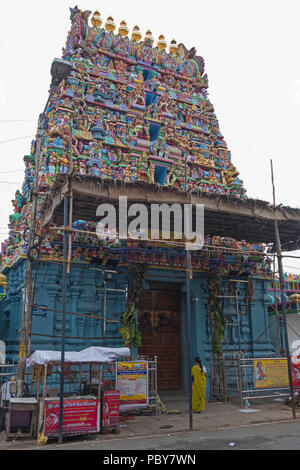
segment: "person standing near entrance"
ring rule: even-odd
[[[206,390],[206,386],[207,372],[206,367],[202,365],[200,357],[195,357],[195,365],[193,366],[191,371],[192,375],[192,411],[199,413],[205,410]]]

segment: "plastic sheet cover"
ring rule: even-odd
[[[130,349],[125,347],[123,348],[95,347],[92,346],[81,351],[65,351],[65,363],[107,363],[112,362],[118,359],[130,356]],[[26,367],[37,365],[44,365],[50,363],[61,363],[61,351],[43,350],[36,350],[30,357],[26,359]]]

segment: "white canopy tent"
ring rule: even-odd
[[[120,348],[100,347],[93,346],[80,351],[65,351],[64,355],[65,363],[70,364],[79,365],[79,370],[74,372],[72,383],[78,384],[79,392],[71,392],[71,398],[72,402],[77,400],[79,404],[83,400],[97,399],[97,421],[96,432],[100,432],[100,414],[101,392],[102,383],[101,376],[104,364],[115,362],[116,360],[131,357],[130,349],[125,347]],[[63,402],[69,399],[61,388],[58,398],[59,389],[52,386],[51,390],[54,394],[47,396],[47,379],[48,375],[47,370],[51,365],[58,367],[58,372],[61,361],[61,351],[47,350],[36,350],[31,356],[26,359],[26,367],[42,366],[43,372],[35,378],[37,389],[37,401],[39,404],[39,415],[37,423],[37,433],[45,426],[47,413],[46,408],[47,402],[60,401],[60,409],[63,417]],[[85,364],[90,368],[89,379],[89,394],[84,390],[81,396],[81,383],[88,384],[85,380],[81,381],[81,366]],[[94,383],[91,371],[94,364],[98,370]],[[81,427],[79,431],[73,432],[65,432],[68,434],[83,434],[88,431],[83,432]],[[40,392],[40,386],[43,380],[43,391],[42,398],[39,400]],[[75,377],[79,378],[77,383]],[[94,391],[96,386],[97,392]]]
[[[65,363],[72,363],[109,363],[121,358],[130,356],[130,351],[128,347],[120,348],[98,347],[93,346],[80,351],[65,351]],[[26,367],[38,365],[45,365],[49,363],[61,363],[61,351],[43,350],[36,350],[30,357],[26,359]]]

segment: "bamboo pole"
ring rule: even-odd
[[[32,320],[32,312],[34,304],[34,299],[36,283],[37,273],[38,268],[36,268],[33,281],[31,296],[30,310],[29,315],[29,323],[27,331],[28,331],[27,336],[28,334],[28,347],[27,356],[30,356],[31,352],[31,340]]]
[[[31,315],[32,283],[32,262],[31,258],[27,256],[25,286],[24,299],[22,311],[20,335],[18,367],[17,380],[17,396],[22,397],[24,393],[24,379],[26,358],[28,335],[28,327]],[[39,173],[41,158],[43,131],[43,122],[46,110],[52,95],[53,91],[56,87],[51,84],[46,104],[45,105],[43,113],[39,116],[36,140],[35,159],[33,186],[32,197],[29,232],[28,249],[32,248],[34,245],[38,199],[38,193]]]
[[[272,158],[271,161],[271,174],[273,194],[274,218],[275,233],[276,245],[278,264],[280,283],[281,296],[282,302],[282,312],[284,332],[285,348],[288,366],[288,373],[290,393],[292,405],[292,411],[294,420],[296,417],[295,404],[294,395],[292,374],[290,354],[289,349],[289,345],[287,329],[286,314],[285,286],[284,274],[283,270],[282,259],[281,246],[278,226],[278,222],[276,217],[275,206],[275,188]]]
[[[107,322],[118,323],[119,323],[119,320],[117,320],[106,318],[105,317],[81,313],[69,312],[66,311],[65,314],[84,317],[93,319],[97,319],[102,320],[106,319]],[[49,311],[57,313],[63,313],[61,310],[53,309],[46,307],[36,305],[35,307],[40,309],[42,310]]]
[[[73,150],[72,146],[73,136],[73,116],[71,117],[70,126],[70,162],[69,160],[70,168],[70,172],[72,175],[73,171]],[[70,189],[69,206],[69,211],[68,222],[70,226],[72,226],[73,220],[73,197],[72,182],[70,179],[70,186],[69,191]],[[71,273],[70,272],[71,266],[72,241],[72,233],[68,233],[68,245],[67,266],[67,274]]]
[[[273,292],[275,305],[276,323],[277,329],[277,333],[279,348],[280,355],[283,355],[284,351],[283,351],[281,334],[280,327],[280,317],[277,306],[276,299],[276,295],[275,276],[275,271],[276,269],[275,264],[275,260],[276,258],[274,256],[273,263],[273,276],[272,280],[273,284]]]
[[[246,256],[250,254],[252,255],[268,257],[272,257],[277,256],[273,253],[260,252],[253,250],[245,251],[232,248],[225,247],[218,245],[209,245],[203,244],[201,249],[201,251],[213,251],[213,249],[217,250],[233,252],[233,253],[238,254],[244,255]],[[149,238],[141,239],[132,238],[128,237],[127,240],[134,241],[138,241],[138,240],[147,242],[151,242],[159,244],[164,244],[177,246],[181,247],[185,247],[187,242],[178,242],[166,240],[166,241],[158,239],[153,239]],[[62,226],[58,227],[50,227],[49,230],[54,231],[65,231],[73,233],[77,233],[95,236],[95,237],[99,238],[99,235],[95,232],[75,229],[69,226]],[[289,257],[300,258],[296,256],[291,256],[285,255],[285,257]],[[203,246],[205,248],[210,248],[210,250],[202,250]]]
[[[47,370],[48,364],[45,364],[44,369],[44,376],[43,391],[43,401],[45,400],[46,394],[46,390],[47,374]]]
[[[60,411],[59,420],[59,430],[58,443],[61,444],[63,440],[63,415],[64,393],[64,379],[65,345],[65,333],[66,311],[67,277],[67,261],[63,262],[62,285],[62,303],[63,307],[62,320],[61,350],[61,373],[60,378],[59,407]],[[64,198],[64,224],[67,225],[68,221],[68,205],[69,201],[67,195]],[[65,231],[64,235],[63,254],[65,261],[67,257],[67,234]]]
[[[75,337],[69,336],[55,335],[45,334],[33,332],[31,334],[35,336],[47,337],[52,338],[62,338],[69,339],[88,340],[93,340],[91,341],[98,340],[118,340],[122,339],[122,336],[116,337],[118,336],[110,337]]]

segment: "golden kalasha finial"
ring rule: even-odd
[[[133,28],[132,35],[132,39],[135,41],[139,42],[141,40],[142,36],[142,35],[138,26],[137,25]]]
[[[118,31],[119,33],[122,37],[126,37],[128,35],[129,31],[129,30],[125,21],[123,21],[125,20],[121,21],[120,26]]]
[[[157,47],[158,47],[160,51],[164,51],[165,50],[167,46],[167,41],[166,43],[164,35],[160,35],[158,40]]]
[[[7,279],[5,275],[1,273],[0,274],[0,286],[2,286],[2,294],[6,295],[7,281]]]
[[[105,29],[109,32],[113,32],[115,30],[116,26],[112,17],[110,15],[107,19],[106,23],[105,24]]]
[[[96,10],[94,13],[92,19],[91,17],[91,22],[94,28],[100,28],[102,23],[102,20],[99,11]]]
[[[169,50],[170,53],[175,54],[178,52],[178,47],[177,43],[175,39],[174,38],[171,42]]]
[[[154,41],[154,39],[150,30],[147,30],[144,40],[144,41],[148,40],[152,41],[151,42],[152,45]]]

